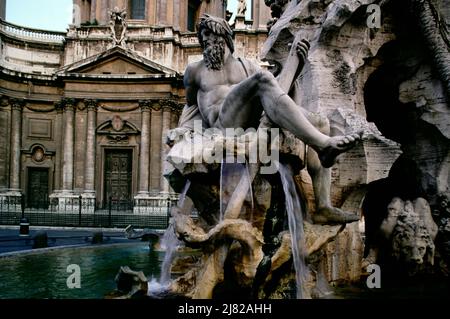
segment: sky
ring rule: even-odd
[[[6,0],[6,20],[14,24],[45,30],[60,31],[66,31],[70,23],[72,23],[72,0]],[[232,20],[234,20],[237,4],[237,0],[228,0],[228,10],[234,13]],[[250,20],[251,11],[250,7],[251,0],[247,0],[247,12],[246,17]]]
[[[66,31],[69,25],[72,21],[72,0],[6,0],[6,20],[14,24],[40,29],[56,31]]]

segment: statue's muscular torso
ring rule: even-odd
[[[203,60],[189,64],[186,69],[184,77],[184,83],[186,91],[187,105],[197,105],[203,118],[210,127],[215,127],[217,123],[218,117],[223,104],[229,93],[235,86],[259,70],[258,66],[247,60],[244,62],[246,70],[239,60],[233,57],[229,57],[221,70],[211,70],[207,68]]]

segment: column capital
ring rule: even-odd
[[[160,102],[161,108],[162,106],[163,111],[171,111],[173,109],[174,105],[175,102],[171,100],[161,100]]]
[[[176,114],[181,115],[183,109],[185,104],[175,101],[171,101],[170,110],[171,108],[172,113]]]
[[[74,111],[76,106],[76,100],[72,98],[63,98],[61,102],[62,102],[63,107],[65,111],[70,110]]]
[[[86,99],[83,101],[88,111],[97,111],[98,107],[98,100],[92,99]]]
[[[0,95],[0,107],[4,107],[8,106],[10,102],[9,100],[10,100],[8,96],[4,95]]]
[[[162,108],[162,103],[161,105],[162,100],[152,100],[151,107],[152,110],[155,111],[160,111]]]
[[[64,105],[62,101],[61,100],[59,101],[54,102],[54,107],[56,111],[56,112],[61,113],[64,109]]]
[[[151,104],[152,104],[151,100],[139,100],[139,107],[140,107],[142,112],[149,111],[151,111]]]
[[[11,105],[12,109],[16,109],[17,110],[22,111],[25,105],[26,104],[24,99],[13,98],[9,100],[9,104]]]

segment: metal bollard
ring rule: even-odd
[[[19,235],[22,236],[29,236],[29,222],[27,218],[23,217],[20,221],[20,226]]]

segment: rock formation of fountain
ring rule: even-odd
[[[308,39],[312,47],[302,72],[296,79],[290,94],[300,106],[326,117],[330,121],[331,135],[340,135],[364,129],[364,141],[343,156],[332,172],[332,199],[335,206],[364,216],[365,232],[359,223],[343,225],[318,225],[310,222],[314,209],[312,185],[305,171],[305,145],[283,129],[279,135],[280,167],[290,167],[287,173],[260,174],[261,163],[249,161],[249,149],[257,139],[258,131],[231,137],[187,129],[184,135],[169,133],[170,149],[167,159],[171,166],[165,174],[173,189],[180,192],[188,180],[190,184],[187,194],[198,213],[198,219],[193,219],[189,212],[176,206],[172,212],[173,228],[177,236],[185,245],[201,252],[184,272],[170,283],[170,291],[191,298],[211,298],[229,295],[246,298],[272,298],[321,297],[327,282],[358,281],[362,274],[362,267],[370,263],[383,262],[378,257],[391,251],[395,261],[404,258],[417,263],[426,261],[436,272],[448,274],[450,226],[449,200],[450,134],[449,126],[450,64],[448,32],[449,0],[415,0],[383,1],[324,0],[280,1],[267,1],[276,11],[262,56],[276,68],[282,68],[288,57],[290,45],[297,38]],[[429,239],[425,248],[434,254],[405,255],[406,243],[399,239],[411,230],[415,235],[426,229]],[[388,215],[390,202],[397,196],[401,202],[401,212],[393,222]],[[241,162],[236,165],[216,161],[217,149]],[[372,16],[371,4],[382,10],[382,17]],[[266,145],[269,150],[277,137],[268,135]],[[381,19],[379,26],[368,23],[369,19]],[[386,242],[393,248],[386,251]],[[296,180],[295,188],[289,180]],[[364,245],[366,258],[363,263]]]

